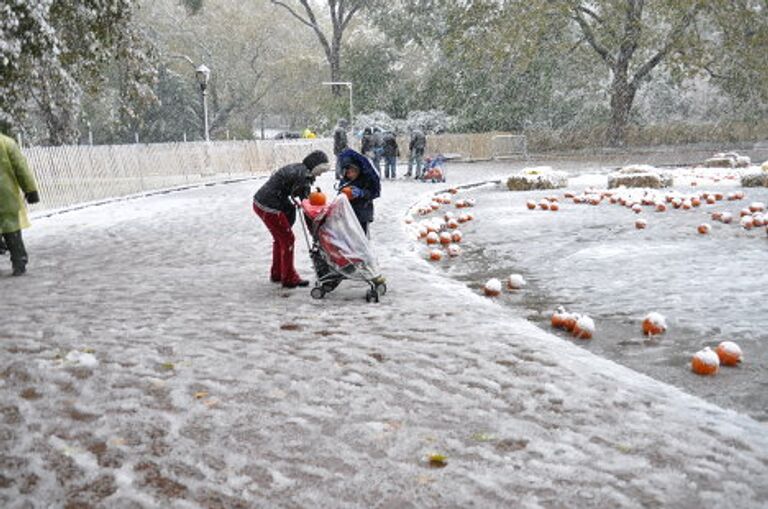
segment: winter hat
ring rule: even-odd
[[[303,159],[302,163],[311,171],[317,166],[321,164],[330,162],[327,156],[323,151],[317,150],[312,152],[307,156]]]

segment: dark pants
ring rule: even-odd
[[[396,179],[396,156],[385,156],[385,174],[387,178]]]
[[[10,254],[13,270],[13,275],[20,275],[25,273],[28,260],[28,256],[23,242],[21,230],[9,233],[3,233],[2,236],[6,246]]]

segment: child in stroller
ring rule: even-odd
[[[345,279],[364,281],[369,285],[365,300],[378,302],[380,297],[386,293],[385,281],[379,270],[378,263],[369,243],[346,196],[342,193],[338,195],[328,205],[313,205],[306,199],[300,202],[302,224],[310,255],[317,277],[317,281],[311,291],[311,296],[316,299],[320,299],[333,290]],[[309,234],[313,238],[310,245]]]
[[[439,182],[445,182],[445,178],[444,159],[442,155],[438,154],[434,158],[430,157],[426,157],[424,161],[424,168],[420,177],[423,182],[430,182],[434,183]]]

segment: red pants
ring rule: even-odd
[[[254,211],[262,220],[273,237],[273,253],[271,271],[271,280],[275,282],[281,282],[285,284],[294,284],[302,280],[294,268],[294,244],[295,238],[293,234],[292,229],[287,217],[284,213],[273,213],[265,211],[259,208],[254,204]]]

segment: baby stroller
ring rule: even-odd
[[[438,155],[433,158],[427,157],[424,161],[424,166],[420,178],[424,182],[430,182],[434,183],[446,181],[446,172],[444,166],[444,159],[442,155]]]
[[[345,194],[339,194],[327,205],[312,205],[307,198],[296,204],[301,210],[301,221],[310,256],[316,273],[317,281],[309,293],[313,298],[320,299],[333,290],[345,279],[364,281],[370,286],[366,294],[366,302],[379,302],[379,298],[386,293],[387,287],[384,279],[380,272],[375,256]],[[309,238],[310,234],[312,238],[311,244]]]

